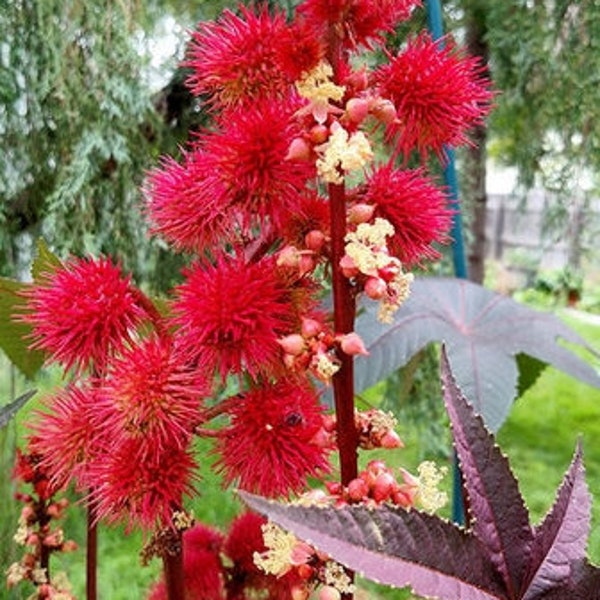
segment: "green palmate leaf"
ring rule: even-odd
[[[539,373],[540,363],[547,363],[592,386],[600,387],[600,377],[593,367],[559,342],[561,340],[585,349],[593,356],[599,356],[583,339],[554,315],[534,310],[476,284],[463,280],[431,277],[419,279],[414,282],[410,298],[397,312],[392,325],[381,324],[376,319],[377,306],[370,302],[357,320],[356,329],[363,339],[370,354],[368,358],[355,360],[356,388],[359,394],[406,364],[415,353],[431,342],[444,342],[456,381],[492,431],[496,431],[505,420],[519,388],[526,389]],[[520,355],[532,357],[537,363],[516,359]],[[520,379],[519,366],[525,367]]]
[[[10,421],[23,406],[30,399],[36,394],[36,390],[32,390],[23,394],[7,405],[0,408],[0,429],[6,426]]]
[[[43,365],[44,359],[44,354],[38,351],[30,350],[28,338],[32,328],[26,324],[15,320],[15,316],[24,312],[25,300],[20,294],[30,284],[24,284],[0,277],[0,347],[6,354],[12,363],[28,378],[33,378]]]

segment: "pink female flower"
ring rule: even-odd
[[[85,484],[85,475],[90,465],[98,454],[103,433],[101,429],[96,428],[92,417],[96,408],[97,399],[93,388],[71,386],[60,390],[46,401],[46,410],[37,414],[37,420],[31,425],[32,433],[30,445],[33,451],[40,454],[49,477],[56,487],[64,487],[73,479],[81,490]]]
[[[147,200],[146,210],[152,225],[152,232],[162,236],[178,251],[200,252],[224,236],[229,235],[232,228],[227,211],[229,202],[223,182],[207,166],[206,158],[202,152],[186,153],[182,165],[171,158],[164,159],[161,168],[151,172],[144,189]]]
[[[270,497],[287,496],[304,488],[307,478],[328,471],[327,450],[312,442],[322,425],[322,409],[317,395],[306,383],[298,381],[282,381],[254,389],[243,396],[230,412],[231,424],[221,432],[218,447],[221,457],[216,465],[224,472],[226,485],[237,479],[240,488]]]
[[[49,352],[51,360],[61,363],[66,371],[73,367],[78,371],[91,367],[100,372],[110,356],[123,350],[131,340],[134,331],[145,315],[137,300],[138,291],[131,285],[130,277],[123,277],[121,269],[106,258],[94,259],[90,258],[78,259],[73,258],[52,272],[42,274],[39,284],[32,285],[24,294],[27,301],[27,314],[18,317],[33,327],[31,347]]]
[[[447,199],[443,191],[428,177],[420,170],[398,170],[387,164],[375,170],[368,178],[365,192],[362,201],[375,207],[374,216],[383,218],[390,222],[394,228],[394,233],[388,243],[390,250],[404,265],[411,266],[440,256],[432,244],[447,242],[452,220],[452,212],[448,207]]]
[[[105,519],[109,522],[125,521],[129,530],[137,526],[149,531],[155,527],[171,526],[173,511],[180,510],[184,496],[190,496],[194,493],[197,465],[187,448],[182,448],[179,442],[166,443],[157,435],[149,435],[144,437],[130,438],[115,446],[108,442],[104,448],[103,456],[94,462],[88,473],[90,483],[93,487],[88,500],[96,509],[99,519]]]
[[[260,97],[274,100],[286,97],[290,92],[293,83],[303,71],[312,69],[319,61],[322,55],[322,48],[310,31],[296,25],[288,26],[284,14],[280,12],[270,13],[265,7],[256,14],[244,6],[239,6],[239,16],[228,10],[224,11],[219,21],[201,23],[193,34],[185,65],[193,69],[187,83],[195,95],[208,95],[210,102],[215,106],[228,109],[240,105],[249,106]]]
[[[186,272],[187,280],[177,290],[177,297],[173,304],[174,322],[180,329],[177,336],[178,346],[186,356],[208,372],[218,371],[223,378],[229,373],[247,373],[254,378],[262,374],[272,374],[282,370],[281,351],[277,340],[296,328],[306,295],[302,290],[302,283],[287,282],[277,269],[274,258],[268,257],[258,262],[248,263],[241,257],[231,257],[221,256],[215,264],[199,263]]]
[[[387,137],[395,139],[398,149],[406,156],[415,149],[424,157],[431,150],[443,157],[443,145],[455,146],[467,143],[466,131],[474,126],[481,124],[491,107],[492,93],[489,88],[489,81],[484,74],[484,68],[478,58],[467,56],[448,39],[435,41],[427,32],[409,40],[405,48],[376,71],[375,78],[379,85],[381,96],[394,102],[398,118],[387,126]]]
[[[133,347],[111,363],[109,372],[99,391],[100,400],[94,417],[102,426],[108,438],[117,444],[129,438],[143,437],[152,438],[160,445],[171,443],[183,448],[187,445],[194,427],[198,423],[202,400],[209,392],[206,378],[183,362],[181,356],[172,352],[172,341],[168,339],[150,338]]]
[[[384,34],[393,32],[397,25],[402,21],[408,19],[414,8],[421,5],[421,0],[304,0],[298,8],[299,12],[314,29],[333,28],[344,33],[343,42],[346,48],[355,49],[360,45],[370,48],[375,44],[383,43]]]

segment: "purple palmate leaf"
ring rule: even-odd
[[[585,480],[585,472],[582,462],[582,453],[579,443],[575,455],[559,489],[555,503],[541,524],[534,531],[535,536],[531,551],[530,570],[527,580],[523,600],[531,600],[571,579],[572,564],[584,558],[590,526],[591,512],[591,498]]]
[[[415,593],[447,600],[504,600],[503,584],[486,556],[486,552],[476,537],[446,521],[420,511],[388,506],[372,509],[359,505],[340,508],[330,507],[308,507],[293,505],[283,505],[240,491],[243,500],[253,509],[268,516],[270,520],[326,553],[345,566],[378,582],[399,587],[410,585]]]
[[[538,311],[469,281],[452,278],[423,277],[414,280],[409,298],[398,310],[391,325],[380,323],[377,319],[377,305],[366,300],[356,323],[356,330],[362,338],[370,354],[369,358],[361,358],[355,362],[356,391],[360,393],[382,380],[404,365],[421,349],[431,342],[445,342],[454,377],[460,388],[493,432],[497,431],[508,415],[519,390],[522,363],[517,360],[522,354],[531,357],[539,363],[549,364],[587,384],[600,388],[600,377],[593,366],[559,341],[563,341],[587,351],[588,357],[597,362],[599,354],[554,314]]]
[[[351,569],[377,581],[396,586],[410,585],[416,593],[445,600],[600,600],[600,569],[585,560],[586,541],[589,530],[591,500],[585,483],[581,452],[579,446],[560,488],[554,506],[539,527],[532,528],[517,482],[493,437],[456,385],[445,352],[442,357],[442,377],[445,401],[470,503],[472,525],[470,530],[461,529],[437,517],[422,512],[384,505],[374,508],[358,505],[341,507],[312,507],[280,504],[242,492],[242,497],[249,506]]]
[[[473,532],[487,548],[488,555],[504,579],[510,597],[516,597],[522,586],[533,536],[529,521],[529,516],[515,478],[511,471],[507,459],[501,452],[479,416],[474,415],[473,409],[461,393],[452,375],[445,350],[443,348],[441,369],[445,403],[451,422],[453,438],[463,475],[473,521]]]

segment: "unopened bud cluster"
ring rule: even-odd
[[[373,212],[373,208],[365,204],[356,204],[349,210],[348,217],[350,224],[356,227],[345,236],[346,245],[345,253],[340,262],[340,266],[345,276],[356,281],[367,297],[380,302],[379,320],[388,324],[396,311],[409,296],[413,274],[404,272],[400,260],[390,254],[385,239],[394,235],[394,228],[390,222],[381,218],[375,218],[374,222],[370,222]]]
[[[397,425],[397,421],[391,413],[382,411],[378,409],[371,409],[366,412],[355,412],[355,425],[357,430],[359,447],[366,449],[384,448],[386,449],[403,448],[404,444],[395,430]]]
[[[278,252],[277,259],[278,266],[290,268],[296,270],[300,278],[310,275],[314,271],[318,264],[322,254],[326,247],[327,239],[325,232],[315,229],[308,232],[304,237],[304,248],[299,248],[293,245],[287,245]]]
[[[326,483],[328,492],[335,498],[335,505],[341,506],[360,503],[369,506],[376,506],[384,503],[388,503],[407,508],[415,506],[419,488],[418,480],[403,469],[400,471],[401,481],[398,481],[392,470],[382,460],[374,460],[369,462],[366,468],[354,479],[345,486],[338,482]]]
[[[326,484],[329,493],[336,506],[343,506],[347,504],[364,504],[368,506],[376,506],[384,503],[388,503],[408,509],[416,506],[428,512],[435,512],[444,506],[448,499],[446,493],[437,488],[448,470],[444,467],[438,468],[432,461],[425,461],[418,466],[418,477],[412,474],[402,467],[399,471],[399,479],[383,460],[372,460],[358,476],[349,482],[347,486],[343,486],[338,482],[331,482]]]
[[[279,339],[278,342],[284,353],[284,362],[289,369],[299,372],[308,370],[317,378],[325,383],[330,383],[332,376],[340,369],[340,361],[337,355],[337,350],[352,356],[369,354],[361,338],[354,332],[341,335],[334,335],[327,326],[315,319],[309,318],[302,318],[300,333],[291,334]]]
[[[48,579],[48,561],[51,553],[74,551],[77,547],[76,543],[65,538],[62,528],[53,525],[53,521],[60,519],[69,504],[68,499],[53,500],[52,495],[54,487],[45,473],[39,456],[32,454],[19,454],[15,471],[15,478],[33,486],[33,494],[19,492],[15,494],[16,499],[24,503],[19,519],[17,530],[12,539],[18,544],[26,548],[21,560],[10,565],[6,574],[8,587],[11,588],[23,581],[28,581],[36,585],[36,593],[32,598],[40,599],[47,598],[59,598],[63,600],[71,600],[70,586],[64,575]]]

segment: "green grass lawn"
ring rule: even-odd
[[[588,484],[592,493],[600,499],[600,391],[583,384],[549,367],[534,385],[515,405],[508,420],[499,432],[498,441],[513,466],[534,522],[539,521],[552,504],[557,487],[571,459],[577,438],[581,436],[584,449]],[[139,534],[126,536],[122,529],[102,527],[100,531],[100,589],[102,598],[113,600],[135,600],[144,598],[146,589],[161,570],[158,560],[143,569],[139,564],[139,554],[143,541]],[[211,457],[200,461],[202,465],[201,495],[193,504],[194,513],[200,519],[224,528],[240,507],[231,494],[222,492],[217,478],[210,471]],[[12,546],[11,537],[16,525],[16,507],[10,500],[10,485],[7,476],[10,470],[11,447],[14,441],[14,427],[8,427],[1,433],[2,463],[0,527],[0,568],[3,572],[15,555],[9,551]],[[387,455],[391,463],[413,469],[424,458],[415,431],[400,424],[400,433],[407,447]],[[53,568],[67,570],[78,598],[83,598],[83,550],[53,562]],[[83,546],[86,540],[83,507],[74,506],[64,524],[67,537],[73,538]],[[596,348],[600,349],[600,325],[580,320],[565,312],[560,314]],[[594,562],[600,563],[600,501],[594,505],[588,557]],[[406,591],[388,590],[369,584],[360,585],[366,589],[362,598],[400,600],[411,598]],[[31,591],[23,589],[10,593],[0,584],[0,598],[14,600],[27,598]],[[0,378],[0,395],[7,397],[8,377]],[[56,378],[48,377],[39,384],[40,389],[49,389]],[[19,418],[19,423],[35,406],[34,400]],[[18,382],[18,392],[28,389],[24,382]],[[208,448],[204,442],[198,449],[205,456]],[[376,455],[364,454],[361,460],[365,462]],[[0,364],[0,375],[7,372]]]

